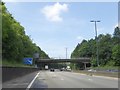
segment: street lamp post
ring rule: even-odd
[[[67,58],[67,47],[66,49],[66,60]]]
[[[99,21],[92,20],[89,22],[94,22],[95,24],[95,30],[96,38],[96,42],[97,52],[96,50],[97,58],[97,66],[99,66],[99,58],[98,47],[98,43],[97,30],[97,24],[96,23],[101,21],[97,20]]]
[[[65,48],[66,50],[66,64],[65,64],[67,68],[67,47]]]

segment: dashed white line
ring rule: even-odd
[[[94,77],[104,78],[109,79],[119,80],[117,79],[119,78],[110,77],[102,76],[98,76],[94,75]]]
[[[29,90],[34,82],[38,76],[40,72],[37,73],[37,74],[31,82],[26,89],[27,90]]]
[[[111,79],[118,80],[118,78],[111,77],[103,76],[99,76],[90,74],[90,77],[91,76],[96,77],[102,78]],[[85,75],[89,75],[89,74],[85,74],[79,73],[73,73],[76,74]]]

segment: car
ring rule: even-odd
[[[90,72],[96,72],[96,70],[92,69],[87,70]]]
[[[63,71],[62,67],[61,69],[60,67],[60,71]]]
[[[63,67],[64,68],[60,68],[60,71],[65,71],[67,70]]]
[[[65,71],[65,68],[60,68],[60,71]]]
[[[71,71],[71,68],[67,68],[66,71]]]
[[[55,71],[54,68],[51,68],[50,71],[54,72]]]

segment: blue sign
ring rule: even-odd
[[[23,63],[28,65],[32,65],[33,61],[33,58],[24,58],[23,61]]]

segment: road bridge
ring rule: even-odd
[[[80,63],[84,64],[84,67],[86,70],[87,64],[90,64],[90,58],[73,58],[71,59],[39,59],[35,61],[37,65],[37,66],[41,67],[45,67],[43,66],[51,64],[56,63]]]
[[[90,58],[73,58],[71,59],[40,59],[35,62],[40,63],[61,63],[65,62],[78,63],[76,62],[80,63],[78,62],[86,63],[90,63]]]

